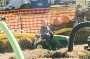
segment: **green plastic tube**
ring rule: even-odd
[[[5,22],[0,22],[0,27],[4,32],[9,40],[10,43],[13,49],[17,59],[24,59],[24,57],[21,51],[21,49],[14,36],[8,27]]]

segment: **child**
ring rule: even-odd
[[[42,40],[43,39],[47,39],[45,40],[49,43],[47,44],[51,46],[52,44],[52,43],[51,39],[53,35],[53,34],[48,25],[48,23],[46,19],[45,19],[41,21],[41,25],[42,23],[40,31],[41,35]]]

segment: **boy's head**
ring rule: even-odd
[[[45,19],[44,18],[41,22],[42,26],[47,26],[48,25],[48,21]]]

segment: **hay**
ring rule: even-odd
[[[31,39],[27,37],[20,37],[16,38],[16,39],[20,46],[22,50],[29,49],[31,48],[33,43]],[[8,39],[0,39],[0,51],[3,52],[12,52],[13,50]]]
[[[90,55],[89,51],[85,50],[84,51],[84,46],[87,46],[85,45],[76,45],[74,46],[74,50],[71,52],[66,51],[69,49],[65,48],[62,48],[55,51],[44,49],[37,49],[33,50],[29,49],[32,47],[32,40],[30,38],[26,37],[19,37],[17,38],[16,38],[18,42],[19,43],[21,48],[22,48],[22,51],[25,57],[25,59],[44,59],[42,58],[46,59],[45,58],[53,59],[51,58],[55,59],[53,58],[62,59],[84,59],[89,57]],[[12,52],[10,51],[13,51],[9,42],[7,39],[2,39],[4,40],[0,40],[0,52],[4,52],[2,53],[0,53],[0,59],[16,59],[15,54]]]
[[[26,50],[24,53],[25,57],[26,55],[25,59],[31,58],[31,59],[35,58],[33,59],[42,58],[50,58],[51,55],[49,50],[43,49],[36,49],[34,50]]]
[[[46,49],[35,49],[35,50],[29,50],[29,49],[27,49],[22,51],[25,57],[25,59],[85,59],[85,58],[88,58],[90,56],[90,53],[89,53],[90,51],[85,50],[83,48],[84,45],[77,45],[77,46],[75,46],[74,51],[71,52],[67,52],[67,48],[63,48],[55,51],[52,51],[52,50],[46,50]],[[0,54],[0,57],[2,59],[6,58],[6,59],[16,59],[15,54],[12,52],[12,53],[9,52],[9,53]],[[4,58],[3,58],[4,55]],[[80,48],[79,47],[80,47]],[[79,49],[78,49],[79,48]]]

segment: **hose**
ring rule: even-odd
[[[90,21],[86,22],[82,22],[73,27],[73,28],[70,35],[69,40],[68,47],[68,51],[72,51],[73,49],[74,40],[76,32],[80,29],[84,27],[90,27]]]

